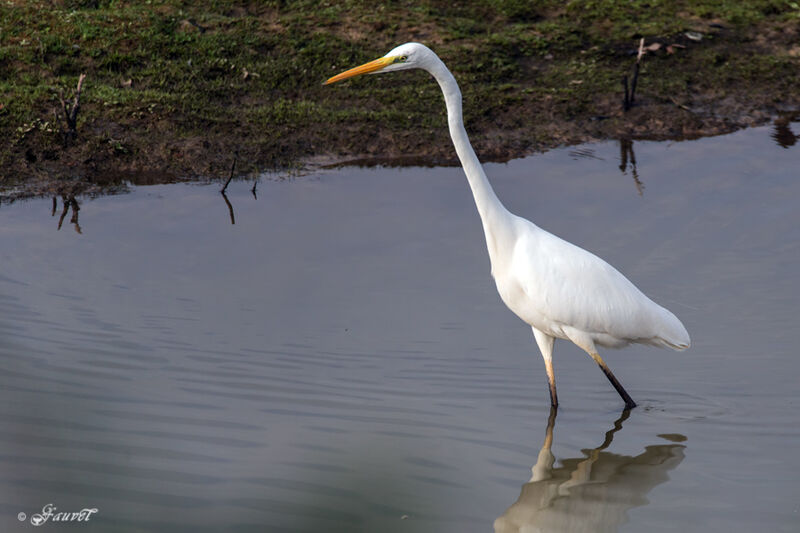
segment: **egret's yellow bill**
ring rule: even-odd
[[[325,85],[331,84],[345,79],[368,73],[375,72],[395,62],[396,58],[394,57],[382,57],[348,70],[328,79],[324,84]]]

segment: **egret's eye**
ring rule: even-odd
[[[396,62],[403,63],[405,63],[407,60],[407,56],[403,55],[396,59]]]

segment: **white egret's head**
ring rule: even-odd
[[[432,51],[422,44],[411,42],[398,46],[382,57],[341,73],[327,80],[324,85],[331,84],[342,80],[363,74],[374,73],[380,73],[419,68],[425,68],[431,57],[435,57]]]

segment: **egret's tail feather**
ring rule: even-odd
[[[668,310],[662,308],[662,314],[664,318],[662,330],[657,337],[659,345],[673,349],[677,351],[683,351],[690,347],[691,343],[690,337],[686,329],[677,317]]]
[[[664,347],[667,347],[677,351],[683,351],[690,347],[691,343],[690,341],[675,343],[671,342],[668,340],[662,338],[661,340]]]

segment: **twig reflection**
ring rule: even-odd
[[[235,225],[235,216],[233,207],[226,194],[224,190],[220,192],[228,208],[231,222],[232,225]]]
[[[65,195],[62,197],[63,203],[63,209],[60,217],[58,223],[57,230],[60,231],[64,220],[68,212],[69,208],[69,203]],[[55,207],[53,213],[53,215],[55,211]]]
[[[626,174],[629,166],[630,166],[632,176],[639,196],[643,196],[644,185],[639,178],[634,150],[633,149],[633,141],[630,139],[619,139],[620,151],[620,169],[623,174]]]
[[[790,121],[791,123],[791,117],[780,117],[774,120],[774,130],[771,135],[772,139],[780,146],[784,148],[788,148],[795,145],[800,137],[800,135],[796,135],[791,128]]]
[[[69,222],[73,224],[75,230],[78,234],[82,234],[82,229],[79,223],[78,215],[80,208],[78,203],[74,196],[70,196],[62,195],[63,208],[57,226],[57,232],[61,229],[66,216],[71,208],[72,210],[72,215]],[[57,198],[53,197],[51,216],[55,216],[57,208]]]
[[[631,415],[626,409],[606,434],[603,443],[596,448],[583,451],[585,457],[564,459],[559,467],[554,467],[555,458],[551,451],[557,410],[551,409],[543,445],[533,468],[531,480],[523,486],[519,497],[494,524],[495,533],[517,533],[523,531],[613,532],[627,521],[627,510],[648,504],[646,495],[654,487],[668,480],[668,472],[676,467],[684,458],[684,445],[672,443],[646,446],[644,451],[636,456],[619,455],[605,451],[611,444],[615,434],[621,430],[623,422]],[[673,441],[685,441],[682,435],[661,436]]]
[[[229,183],[230,179],[228,181],[220,192],[227,207],[230,219],[232,225],[236,225],[234,208],[232,204],[227,195],[226,190]],[[258,178],[256,178],[250,191],[254,199],[258,201],[257,190]]]
[[[75,229],[78,234],[82,234],[82,230],[79,224],[78,219],[78,213],[80,209],[78,204],[75,198],[71,196],[70,202],[72,209],[72,216],[70,221],[74,226]]]

